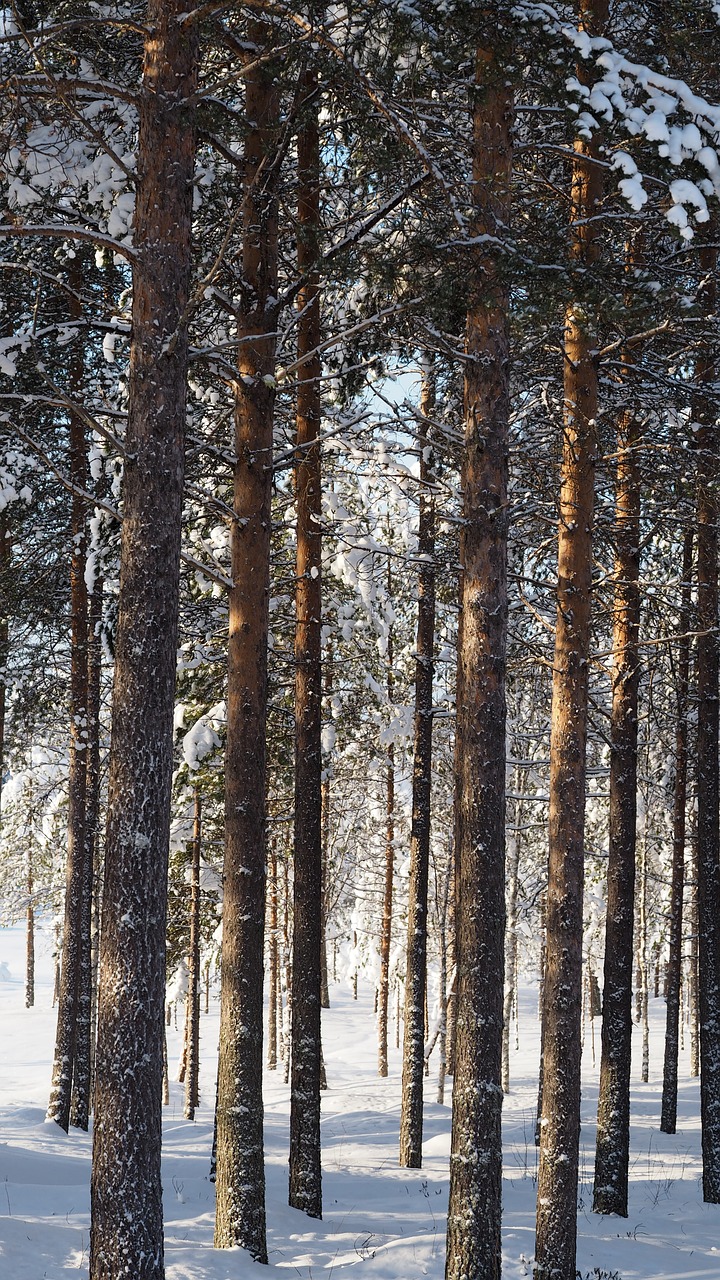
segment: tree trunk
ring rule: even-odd
[[[578,1160],[579,1153],[585,788],[593,512],[598,379],[593,357],[593,338],[586,309],[578,303],[568,306],[565,318],[564,353],[564,416],[559,523],[557,606],[551,720],[546,968],[544,984],[542,1098],[534,1280],[575,1280]],[[597,259],[596,214],[602,195],[602,170],[594,162],[599,143],[576,140],[571,199],[572,252],[577,264],[586,270]],[[604,0],[591,0],[588,7],[581,6],[581,22],[594,36],[604,25]],[[587,73],[578,66],[579,78]]]
[[[269,1070],[276,1070],[277,1066],[278,995],[279,983],[278,911],[278,891],[277,878],[278,870],[276,845],[274,837],[270,842],[270,905],[269,918],[269,989],[267,1066]]]
[[[27,865],[27,877],[26,882],[28,895],[26,913],[26,963],[25,1004],[27,1008],[33,1007],[35,1000],[35,953],[34,930],[34,896],[33,857],[32,828],[30,828],[28,842]]]
[[[465,347],[462,563],[463,588],[456,762],[460,769],[456,891],[456,927],[458,986],[446,1272],[446,1280],[498,1280],[501,1266],[501,1076],[505,907],[504,863],[505,757],[505,668],[507,629],[507,486],[509,393],[509,288],[489,246],[508,235],[512,157],[513,96],[504,59],[506,32],[501,29],[501,13],[492,5],[477,15],[483,29],[494,32],[494,47],[477,49],[473,102],[472,233],[479,241],[468,263],[471,268]]]
[[[295,673],[295,816],[292,999],[292,1054],[290,1128],[289,1204],[315,1218],[322,1217],[320,1130],[321,1045],[322,851],[321,824],[321,730],[322,708],[321,649],[321,457],[318,437],[321,417],[320,382],[320,325],[318,261],[320,225],[320,147],[318,123],[319,87],[315,69],[308,65],[301,74],[301,122],[298,134],[298,271],[308,281],[299,293],[298,354],[297,457],[295,474],[297,514]]]
[[[416,650],[412,810],[406,961],[403,1062],[400,1128],[400,1163],[402,1167],[421,1168],[422,1161],[424,1043],[427,988],[428,882],[430,857],[435,601],[435,500],[432,449],[425,425],[417,440],[420,456],[419,526],[418,541],[418,606]],[[434,386],[432,368],[423,369],[421,416],[426,421],[434,409]]]
[[[697,546],[698,618],[697,675],[698,722],[697,733],[697,807],[701,1117],[703,1164],[703,1197],[706,1202],[720,1203],[720,881],[718,813],[718,674],[719,670],[718,623],[718,521],[719,517],[717,452],[720,438],[711,390],[716,374],[712,351],[706,350],[697,362],[695,412],[701,426],[698,432]],[[702,291],[702,315],[714,317],[716,297],[717,250],[706,244],[700,249],[700,265],[705,281]]]
[[[263,1043],[263,954],[265,902],[267,653],[270,556],[277,276],[277,209],[272,177],[260,177],[272,160],[278,122],[279,100],[276,64],[265,57],[273,38],[270,27],[251,19],[246,32],[245,110],[248,126],[245,143],[243,282],[247,307],[238,320],[239,359],[235,423],[234,519],[231,531],[232,588],[229,593],[229,627],[225,804],[225,842],[220,1044],[217,1113],[216,1247],[245,1246],[257,1261],[266,1262],[262,1078]]]
[[[96,577],[88,603],[88,737],[85,826],[86,860],[86,906],[89,901],[89,975],[90,997],[89,1060],[89,1082],[88,1095],[91,1106],[95,1066],[98,962],[101,876],[100,842],[98,837],[100,809],[100,716],[102,661],[102,643],[101,638],[103,583],[101,578]]]
[[[61,977],[52,1082],[47,1116],[67,1132],[70,1124],[73,1078],[77,1052],[82,1040],[83,1089],[75,1117],[82,1128],[88,1127],[89,1087],[90,979],[89,932],[84,926],[89,915],[90,901],[85,902],[88,878],[86,864],[85,821],[87,771],[88,599],[85,579],[86,553],[85,500],[75,491],[72,496],[70,530],[72,550],[70,572],[71,630],[70,663],[70,727],[67,858]],[[70,478],[78,489],[86,489],[87,455],[84,421],[77,415],[70,413]],[[72,379],[78,395],[82,386],[82,355],[73,358]]]
[[[593,1209],[598,1213],[627,1216],[630,1121],[630,1083],[632,1019],[633,947],[635,880],[639,662],[640,590],[639,585],[640,547],[641,481],[638,448],[641,432],[633,411],[624,411],[618,425],[618,458],[616,484],[615,572],[613,612],[613,656],[610,769],[609,838],[600,1075]],[[631,373],[628,359],[624,361],[626,373]]]
[[[640,877],[639,910],[639,975],[640,979],[639,996],[640,1020],[642,1040],[641,1059],[641,1083],[648,1083],[649,1073],[649,1034],[648,1011],[648,967],[647,944],[647,866],[648,850],[647,827],[648,817],[646,809],[640,853],[639,865]]]
[[[394,819],[395,767],[395,747],[392,741],[388,746],[386,758],[386,816],[385,867],[383,897],[383,909],[380,946],[380,977],[377,1001],[378,1055],[378,1075],[384,1078],[388,1076],[388,1027],[389,977],[392,925],[395,823]],[[393,676],[392,671],[393,640],[391,631],[388,637],[388,700],[392,701]]]
[[[445,1100],[445,1084],[447,1073],[447,1022],[448,1000],[447,979],[448,975],[447,952],[447,935],[448,909],[450,898],[450,887],[453,873],[452,860],[452,831],[449,844],[447,866],[442,877],[442,886],[438,885],[436,876],[436,899],[438,906],[438,924],[440,956],[439,965],[439,1064],[438,1069],[437,1102],[442,1105]]]
[[[507,913],[502,1052],[502,1087],[504,1095],[510,1092],[510,1046],[511,1022],[516,996],[516,976],[518,947],[517,934],[517,905],[519,858],[519,832],[522,814],[522,803],[520,797],[521,778],[519,766],[515,773],[515,787],[516,795],[513,827],[506,833],[506,845],[508,858],[507,877]]]
[[[185,317],[192,263],[191,228],[195,132],[188,104],[197,89],[196,28],[182,28],[176,18],[185,10],[176,0],[150,0],[139,110],[138,181],[134,236],[133,303],[118,620],[116,644],[101,945],[91,1205],[90,1280],[163,1280],[164,1262],[161,1174],[162,1066],[167,888],[183,479],[187,348]]]
[[[184,1113],[186,1120],[194,1120],[199,1101],[200,994],[200,868],[202,801],[200,791],[196,786],[194,798],[194,824],[192,845],[191,866],[190,935],[188,959],[188,989],[187,1068]]]
[[[676,1133],[678,1069],[678,1042],[679,1038],[682,965],[682,933],[687,791],[687,727],[690,644],[689,638],[692,580],[693,534],[689,529],[684,538],[680,612],[678,624],[680,634],[677,665],[677,712],[675,742],[675,762],[672,871],[668,962],[666,974],[666,1023],[662,1103],[660,1128],[663,1133]]]
[[[383,897],[383,908],[380,943],[380,974],[378,994],[377,1025],[378,1039],[378,1074],[385,1079],[388,1075],[388,1017],[394,873],[395,841],[395,746],[393,741],[388,744],[386,758],[386,798],[385,867]],[[393,628],[390,624],[387,639],[387,686],[388,706],[392,707],[394,692],[394,647]],[[392,591],[390,563],[388,565],[388,593]]]
[[[693,1079],[699,1077],[700,1071],[699,996],[699,932],[698,887],[697,826],[693,818],[691,809],[691,837],[690,841],[691,863],[690,928],[688,999],[688,1007],[690,1046],[690,1074]]]

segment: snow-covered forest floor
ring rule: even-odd
[[[401,1053],[392,1047],[389,1079],[378,1079],[371,989],[361,983],[357,1004],[348,989],[335,984],[323,1024],[329,1090],[323,1097],[324,1221],[315,1223],[286,1205],[289,1090],[278,1071],[266,1073],[267,1210],[270,1264],[305,1280],[353,1269],[357,1280],[408,1280],[443,1277],[451,1108],[436,1104],[435,1061],[427,1086],[423,1170],[411,1171],[397,1168]],[[0,1274],[8,1280],[56,1280],[69,1274],[87,1275],[89,1219],[90,1137],[73,1130],[69,1137],[44,1119],[54,1038],[49,932],[38,934],[36,1008],[24,1008],[24,935],[18,928],[0,931]],[[595,1022],[597,1066],[593,1067],[589,1028],[585,1040],[578,1260],[581,1276],[596,1280],[597,1270],[625,1280],[720,1280],[720,1207],[702,1204],[698,1081],[690,1081],[688,1043],[681,1055],[678,1134],[671,1138],[659,1132],[664,1002],[651,1000],[651,1083],[641,1086],[634,1067],[630,1211],[627,1221],[591,1214],[595,1111],[599,1062],[599,1019]],[[165,1110],[164,1171],[167,1280],[249,1280],[269,1273],[247,1257],[212,1250],[214,1189],[208,1179],[218,1023],[216,1004],[202,1020],[202,1106],[195,1124],[183,1120],[182,1087],[171,1082],[171,1103]],[[511,1055],[512,1088],[504,1110],[504,1276],[511,1280],[531,1275],[537,1155],[533,1140],[539,1031],[536,991],[524,987],[520,1005],[520,1049]],[[168,1029],[171,1080],[177,1069],[182,1030]]]

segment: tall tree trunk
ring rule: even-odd
[[[618,458],[616,479],[615,546],[609,824],[609,838],[600,1075],[593,1208],[598,1213],[627,1216],[630,1121],[630,1081],[632,1020],[633,940],[635,881],[638,718],[640,595],[639,579],[640,548],[641,479],[638,450],[641,434],[636,415],[630,409],[622,413],[618,426]],[[628,358],[624,360],[626,374],[632,375]]]
[[[697,363],[695,412],[701,426],[698,432],[697,546],[698,618],[697,671],[698,724],[697,731],[697,807],[701,1116],[703,1167],[703,1198],[707,1202],[720,1204],[720,838],[718,823],[719,782],[718,773],[718,686],[719,664],[718,619],[718,521],[720,517],[718,452],[719,434],[711,388],[717,375],[716,352],[706,348]],[[700,266],[705,280],[701,291],[703,315],[710,320],[716,309],[717,248],[706,243],[700,250]]]
[[[72,551],[70,571],[71,633],[70,660],[70,748],[69,755],[67,856],[61,975],[53,1073],[47,1116],[67,1132],[70,1124],[72,1090],[77,1051],[81,1037],[83,1044],[84,1094],[76,1116],[80,1125],[87,1130],[89,1097],[89,947],[84,946],[84,901],[87,878],[86,870],[85,821],[87,766],[88,601],[85,577],[86,555],[85,500],[75,491],[72,496],[70,530]],[[78,490],[86,487],[87,457],[84,421],[77,415],[70,413],[70,478]],[[77,393],[82,385],[82,355],[76,355],[73,364],[73,381]],[[88,967],[82,982],[81,970],[84,964]]]
[[[327,950],[327,932],[330,903],[330,823],[331,801],[331,758],[329,752],[322,771],[321,794],[322,920],[321,949],[321,1008],[330,1008],[328,959]],[[325,698],[332,694],[333,682],[333,646],[330,638],[323,666]],[[333,938],[333,981],[336,981],[335,964],[336,943]]]
[[[507,859],[507,912],[502,1051],[502,1089],[505,1094],[510,1092],[510,1044],[512,1015],[515,1003],[518,943],[517,936],[517,906],[519,859],[519,832],[522,814],[522,802],[520,796],[521,777],[519,766],[515,772],[514,822],[506,837]]]
[[[102,618],[103,580],[96,576],[88,603],[88,698],[87,702],[88,732],[85,831],[86,855],[86,909],[89,902],[90,919],[89,957],[90,1009],[89,1050],[89,1098],[92,1102],[96,1041],[98,957],[100,912],[101,866],[99,831],[100,803],[100,721],[102,658],[101,624]]]
[[[80,669],[77,678],[78,686],[84,685],[83,730],[84,753],[77,765],[84,774],[80,781],[83,803],[82,823],[83,859],[77,951],[77,1008],[70,1119],[72,1125],[87,1131],[90,1116],[96,1002],[93,984],[92,941],[94,858],[99,798],[99,724],[100,638],[93,633],[100,627],[102,583],[96,583],[91,594],[85,585],[87,547],[82,543],[83,600],[79,601],[84,642],[77,657]],[[79,454],[76,465],[78,485],[87,486],[87,464],[85,432],[79,423],[76,431]],[[81,285],[81,257],[75,260],[75,279],[71,281],[79,293]],[[80,386],[82,360],[76,378]],[[76,315],[81,308],[76,304]]]
[[[276,843],[273,837],[270,842],[270,862],[269,943],[269,986],[267,1066],[269,1070],[277,1070],[277,1051],[279,972],[278,919],[278,869]]]
[[[428,432],[426,424],[417,439],[420,456],[419,526],[418,537],[418,605],[416,647],[412,809],[406,962],[403,1060],[400,1129],[400,1166],[420,1169],[422,1162],[424,1044],[424,1018],[427,989],[428,884],[430,858],[435,601],[435,516],[434,469]],[[432,369],[427,366],[424,371],[420,414],[426,423],[434,407],[434,385]]]
[[[442,875],[442,883],[438,884],[436,875],[436,899],[438,906],[438,926],[440,957],[439,964],[439,1055],[438,1080],[436,1100],[440,1105],[445,1102],[445,1084],[447,1073],[447,1025],[448,999],[447,980],[448,974],[447,951],[447,940],[448,910],[450,899],[450,889],[453,874],[452,857],[452,832],[449,843],[447,867]]]
[[[648,816],[646,807],[643,825],[642,837],[639,850],[639,866],[640,878],[638,911],[639,919],[639,936],[638,945],[639,967],[639,1004],[641,1035],[641,1083],[648,1083],[649,1073],[648,971],[647,886],[647,870],[648,848],[647,828]]]
[[[473,100],[472,233],[479,241],[468,262],[471,269],[465,347],[462,563],[463,588],[456,762],[460,769],[456,891],[456,926],[458,986],[446,1272],[446,1280],[499,1280],[501,1264],[502,1087],[501,1078],[505,906],[504,865],[505,755],[505,671],[507,628],[507,485],[509,394],[509,290],[497,258],[487,246],[508,236],[512,158],[513,95],[504,56],[509,37],[501,6],[487,6],[477,16],[482,30],[493,31],[494,48],[477,48]]]
[[[216,1247],[244,1246],[257,1261],[266,1262],[262,1079],[263,1033],[262,981],[265,899],[267,654],[270,556],[277,276],[277,209],[272,176],[263,172],[272,165],[278,123],[279,101],[276,64],[266,57],[274,35],[264,22],[250,20],[246,31],[245,111],[248,127],[245,141],[243,283],[247,306],[238,319],[239,367],[235,420],[234,518],[231,531],[232,588],[229,593],[229,625],[225,807],[225,847],[220,1039],[217,1115]]]
[[[689,907],[690,941],[688,965],[688,1006],[690,1049],[690,1074],[692,1078],[698,1078],[700,1073],[699,992],[699,931],[698,886],[697,822],[693,820],[691,809],[691,834],[690,843],[691,865],[691,890]]]
[[[283,945],[281,965],[281,972],[284,982],[286,1014],[284,1026],[284,1032],[281,1021],[281,1056],[284,1062],[283,1083],[289,1084],[291,1052],[290,1042],[291,1026],[291,993],[292,975],[291,952],[291,926],[289,869],[290,865],[289,848],[287,843],[283,860]]]
[[[377,1016],[378,1048],[378,1074],[385,1079],[388,1075],[388,1015],[393,903],[395,844],[395,744],[389,741],[386,754],[385,849],[385,863],[380,948],[380,969]],[[387,639],[387,687],[388,705],[392,707],[394,692],[394,645],[393,628],[390,624]],[[392,581],[390,563],[388,563],[388,593],[392,593]]]
[[[188,960],[188,993],[187,1067],[184,1109],[184,1115],[187,1120],[195,1120],[195,1111],[199,1104],[200,995],[200,872],[202,801],[200,790],[196,787],[194,797],[194,820],[191,861],[190,934]]]
[[[118,619],[116,644],[101,947],[91,1201],[90,1280],[164,1280],[164,1256],[161,1177],[162,1065],[168,860],[186,400],[187,346],[185,315],[192,266],[191,227],[195,134],[190,106],[197,84],[197,42],[195,26],[182,27],[177,19],[185,10],[177,0],[150,0],[142,85],[139,92],[138,182],[134,232],[133,302]]]
[[[290,1125],[289,1204],[315,1218],[322,1217],[320,1130],[321,1046],[322,849],[321,826],[321,731],[322,709],[321,646],[321,462],[319,435],[321,415],[320,380],[320,300],[317,262],[320,230],[320,194],[319,85],[315,69],[309,64],[301,76],[301,120],[298,136],[298,271],[308,280],[299,294],[298,349],[297,455],[295,474],[297,515],[295,674],[295,814],[292,1003],[292,1056]]]
[[[544,984],[542,1102],[534,1280],[575,1280],[577,1193],[579,1149],[585,788],[593,512],[598,379],[593,357],[593,337],[587,309],[578,302],[566,310],[564,344],[564,416],[558,544],[558,583],[551,722],[546,968]],[[602,194],[602,170],[595,162],[599,143],[576,140],[571,195],[572,252],[577,264],[587,271],[598,255],[596,217]],[[580,22],[593,35],[601,33],[606,15],[605,0],[582,0]],[[578,77],[588,74],[578,66]]]
[[[27,1008],[33,1007],[35,1000],[35,952],[34,889],[33,860],[33,846],[32,825],[30,828],[28,838],[26,883],[27,889],[26,927],[26,963],[25,1004]]]
[[[676,1133],[678,1069],[678,1052],[682,967],[682,935],[687,793],[687,728],[690,644],[689,636],[692,580],[693,534],[689,529],[684,537],[681,597],[678,625],[679,633],[676,686],[677,704],[675,742],[675,762],[672,871],[668,962],[666,974],[666,1023],[662,1103],[660,1128],[663,1133]]]

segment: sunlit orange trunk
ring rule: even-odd
[[[279,104],[276,66],[262,57],[272,43],[272,32],[263,22],[251,21],[246,28],[248,69],[244,77],[248,127],[245,142],[243,280],[246,305],[238,317],[239,367],[235,413],[235,462],[229,607],[223,931],[221,978],[221,1014],[217,1110],[216,1247],[243,1246],[259,1261],[266,1261],[262,1079],[263,1053],[263,963],[266,844],[266,751],[267,663],[272,484],[277,266],[277,210],[273,182],[266,172],[276,144]]]
[[[577,1189],[579,1147],[585,786],[594,489],[598,379],[594,356],[594,325],[589,309],[578,298],[566,310],[564,341],[564,413],[559,512],[557,605],[552,697],[546,955],[543,1000],[543,1076],[536,1234],[536,1280],[575,1280]],[[572,254],[587,270],[599,255],[595,217],[602,194],[602,170],[595,162],[597,143],[577,140],[572,174],[571,215]],[[602,29],[607,14],[604,0],[581,7],[581,24],[595,34]]]
[[[488,246],[508,238],[512,163],[513,96],[503,45],[502,12],[489,5],[478,13],[479,29],[494,33],[494,47],[477,49],[473,98],[473,233],[479,244],[468,257],[470,272],[465,348],[462,563],[463,569],[462,628],[459,651],[456,766],[460,773],[457,787],[456,928],[458,979],[446,1280],[499,1280],[501,1265],[502,1090],[501,1085],[505,903],[504,864],[505,752],[505,667],[507,632],[507,487],[509,395],[509,288],[502,272],[503,257]]]

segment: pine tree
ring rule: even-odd
[[[229,620],[226,759],[225,764],[225,838],[220,1047],[217,1108],[216,1247],[244,1246],[259,1261],[267,1261],[263,1140],[262,1066],[262,986],[265,896],[267,663],[277,299],[277,206],[273,160],[278,139],[279,94],[275,61],[272,57],[274,33],[270,25],[252,19],[238,48],[245,62],[245,113],[248,124],[244,152],[242,306],[238,316],[238,378],[235,411],[235,451]]]
[[[187,354],[186,309],[190,290],[192,187],[196,140],[191,103],[197,84],[197,30],[181,21],[182,8],[173,0],[150,0],[142,86],[139,99],[138,182],[134,237],[133,307],[118,620],[117,624],[100,967],[91,1203],[90,1275],[93,1280],[162,1280],[164,1269],[162,1194],[160,1174],[165,975],[166,886],[169,836],[183,478]]]
[[[507,475],[509,396],[509,291],[500,256],[477,246],[469,251],[470,282],[465,344],[463,488],[463,525],[460,550],[463,584],[457,708],[459,833],[456,854],[456,935],[458,979],[446,1280],[472,1275],[479,1280],[499,1280],[501,1264],[501,1084],[505,903],[504,874],[505,740],[505,668],[507,625]],[[512,156],[513,95],[506,59],[510,17],[503,4],[485,7],[477,17],[480,33],[493,36],[493,44],[480,43],[476,49],[472,109],[472,235],[480,243],[504,243],[509,233]]]
[[[543,991],[543,1052],[535,1280],[575,1280],[576,1204],[579,1153],[584,843],[592,543],[598,382],[592,321],[586,304],[580,297],[569,304],[565,314],[564,351],[564,411],[558,544],[558,574],[550,754],[550,788],[546,955]],[[598,256],[596,215],[602,195],[602,171],[596,162],[598,141],[576,140],[572,174],[571,211],[572,254],[579,265],[590,268]],[[603,0],[580,8],[581,25],[594,35],[602,31],[606,14]],[[578,79],[586,73],[578,67]]]

